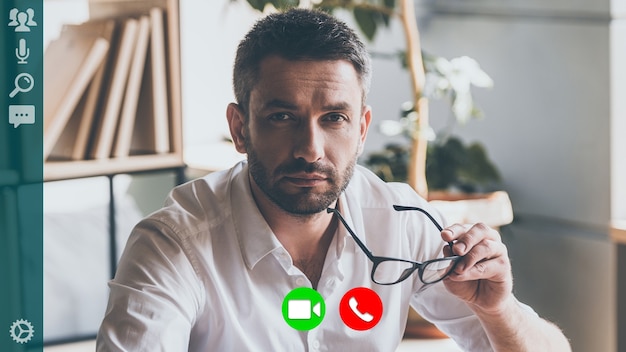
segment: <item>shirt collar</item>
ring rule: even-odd
[[[339,196],[338,209],[346,222],[362,241],[365,243],[365,239],[359,234],[362,233],[360,224],[362,224],[362,219],[360,217],[358,211],[354,218],[350,209],[350,205],[347,199],[345,191]],[[356,243],[343,224],[341,224],[338,219],[338,231],[336,232],[337,240],[337,258],[341,257],[341,253],[346,249],[350,249],[355,253],[358,249]],[[355,218],[359,218],[356,222],[359,224],[355,224]]]
[[[240,171],[233,174],[231,185],[231,207],[233,221],[239,244],[245,262],[248,268],[252,269],[260,260],[273,251],[283,247],[261,214],[251,193],[248,166],[246,161],[242,161],[237,166]]]

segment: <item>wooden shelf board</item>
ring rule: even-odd
[[[626,244],[626,220],[621,220],[623,221],[614,221],[612,222],[610,232],[612,240],[617,243]]]
[[[181,155],[176,153],[168,154],[142,155],[126,157],[127,158],[114,158],[102,160],[92,160],[72,161],[46,162],[44,165],[44,181],[51,181],[87,177],[102,176],[116,174],[130,173],[171,168],[184,167],[184,163]]]

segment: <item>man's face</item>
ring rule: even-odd
[[[259,82],[250,93],[249,120],[240,127],[241,139],[233,136],[238,150],[247,153],[252,179],[262,194],[254,195],[266,197],[283,210],[292,214],[305,215],[322,212],[335,201],[349,183],[357,157],[361,153],[371,115],[369,108],[363,107],[361,86],[356,72],[351,63],[342,60],[328,61],[290,61],[277,57],[269,57],[262,62]]]

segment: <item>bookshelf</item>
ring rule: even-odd
[[[66,41],[67,48],[82,48],[83,52],[92,52],[90,66],[79,60],[70,59],[67,50],[60,50],[59,60],[48,67],[44,64],[44,74],[57,74],[60,83],[65,78],[72,82],[44,87],[45,101],[51,101],[56,93],[59,108],[44,109],[44,160],[43,176],[44,182],[58,181],[103,176],[108,179],[108,197],[107,220],[108,248],[103,248],[107,253],[110,277],[116,272],[118,253],[117,232],[119,200],[115,196],[115,176],[122,174],[175,174],[175,185],[185,181],[182,141],[182,111],[179,24],[179,0],[75,0],[88,6],[89,18],[81,24],[66,24],[57,39]],[[56,336],[43,339],[44,346],[88,338],[93,339],[95,335],[84,336],[76,332],[69,336]],[[73,76],[64,76],[58,71],[69,70]],[[14,176],[0,174],[1,178],[11,181]],[[44,78],[44,84],[56,81]],[[103,118],[114,119],[105,124]],[[130,39],[123,38],[132,34],[136,37]],[[56,240],[52,232],[46,235]],[[46,48],[44,62],[48,60]]]
[[[89,18],[85,25],[78,25],[73,29],[75,42],[88,42],[95,37],[108,43],[107,55],[100,54],[92,57],[102,58],[98,65],[84,65],[75,70],[70,86],[73,91],[60,89],[61,85],[45,87],[45,94],[58,94],[57,100],[70,105],[62,108],[46,107],[46,121],[44,125],[44,181],[50,181],[89,177],[184,168],[182,145],[182,112],[179,27],[179,0],[88,0]],[[124,38],[131,19],[136,30],[131,33],[140,33],[139,24],[142,19],[150,22],[149,38]],[[116,34],[103,34],[100,29],[93,29],[96,34],[89,37],[92,27],[86,27],[90,23],[108,23],[114,23]],[[66,26],[59,37],[65,40],[72,34],[72,26]],[[88,130],[87,134],[83,131],[82,147],[77,147],[81,128]],[[57,68],[64,65],[56,65],[50,58],[49,66]],[[47,67],[44,72],[60,75]],[[138,57],[144,58],[142,62],[131,62]],[[146,52],[137,54],[142,44]],[[133,126],[133,133],[127,130],[128,126]],[[48,78],[45,82],[56,82]],[[122,122],[124,118],[133,120]]]

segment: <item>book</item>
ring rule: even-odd
[[[106,159],[110,157],[112,150],[113,143],[126,86],[133,52],[137,37],[138,31],[138,20],[134,18],[126,18],[121,20],[121,27],[119,35],[112,58],[111,66],[108,75],[110,79],[105,86],[102,115],[100,115],[94,132],[93,145],[90,151],[89,156],[94,159]]]
[[[79,101],[71,115],[48,156],[47,160],[51,161],[72,160],[72,157],[76,142],[76,137],[82,121],[81,121],[85,106],[87,95],[87,90]]]
[[[166,60],[165,53],[165,36],[163,24],[163,11],[157,7],[150,11],[151,34],[149,47],[139,99],[139,107],[137,111],[131,146],[131,155],[168,153],[170,149],[169,132],[169,119]]]
[[[73,160],[82,160],[86,158],[90,140],[92,136],[92,132],[98,110],[101,106],[100,103],[103,89],[102,88],[107,65],[111,61],[106,58],[100,65],[87,89],[83,110],[82,110],[78,127],[76,132],[74,145],[69,158]],[[81,33],[96,34],[112,43],[114,39],[116,24],[115,20],[111,19],[105,20],[89,21],[76,25],[66,25],[66,27],[71,28]]]
[[[62,31],[58,38],[50,42],[44,53],[44,105],[44,130],[43,153],[44,160],[48,157],[90,82],[99,66],[105,58],[109,48],[109,42],[100,36],[79,34],[72,30]]]
[[[112,154],[113,157],[124,157],[129,156],[135,121],[135,116],[137,112],[139,97],[147,54],[148,44],[150,36],[150,19],[147,15],[140,17],[136,44],[135,46],[131,65],[118,127],[115,139],[114,148]]]
[[[170,146],[171,152],[178,152],[182,151],[182,118],[181,114],[182,110],[182,97],[180,93],[182,84],[181,79],[180,38],[179,30],[180,26],[179,0],[167,0],[166,7],[167,60],[169,77],[168,86],[168,95],[170,104],[169,108],[170,116],[170,124],[169,128],[170,134]]]

